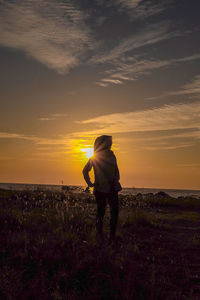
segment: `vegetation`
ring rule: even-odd
[[[120,214],[118,228],[118,235],[114,243],[109,244],[107,240],[109,228],[109,209],[105,217],[105,242],[96,242],[95,221],[96,210],[94,197],[89,194],[69,190],[62,192],[23,191],[21,192],[0,190],[0,241],[1,245],[0,254],[0,299],[7,299],[113,299],[153,299],[199,299],[200,291],[200,262],[199,258],[200,242],[200,199],[176,199],[162,195],[148,195],[128,196],[120,195]]]

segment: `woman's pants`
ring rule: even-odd
[[[110,220],[110,237],[111,239],[115,237],[116,229],[118,218],[119,209],[118,200],[118,192],[106,193],[96,191],[95,194],[95,196],[97,204],[96,226],[97,231],[98,235],[102,236],[103,232],[103,220],[105,213],[107,203],[109,204],[110,208],[110,215],[111,213]]]

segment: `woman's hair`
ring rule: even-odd
[[[99,152],[103,150],[110,150],[110,149],[112,145],[112,136],[104,135],[97,137],[94,144],[94,151],[95,153]]]

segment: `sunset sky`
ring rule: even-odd
[[[166,0],[161,1],[147,0],[28,0],[0,0],[0,157],[0,182],[60,184],[63,179],[64,184],[85,184],[82,175],[82,169],[87,160],[88,152],[98,135],[108,134],[113,136],[113,149],[116,155],[120,171],[122,185],[128,187],[141,187],[195,189],[200,189],[200,2],[195,0]]]

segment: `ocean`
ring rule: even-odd
[[[165,192],[166,193],[172,197],[176,198],[180,196],[184,197],[188,196],[198,198],[200,199],[200,190],[190,190],[172,189],[165,189],[159,188],[161,189],[149,188],[123,188],[122,193],[125,194],[137,195],[138,193],[145,194],[151,193],[155,194],[161,191]]]
[[[186,197],[187,196],[195,197],[200,199],[200,190],[190,190],[172,189],[152,188],[130,188],[124,187],[120,193],[125,194],[133,195],[137,195],[139,193],[144,194],[151,193],[155,194],[161,191],[165,192],[166,193],[171,196],[176,198],[180,196]],[[0,188],[8,190],[27,190],[31,191],[38,190],[62,191],[62,187],[61,185],[57,185],[33,184],[11,183],[0,183]],[[85,187],[81,186],[68,186],[72,188],[73,188],[74,191],[79,191],[85,189]]]

